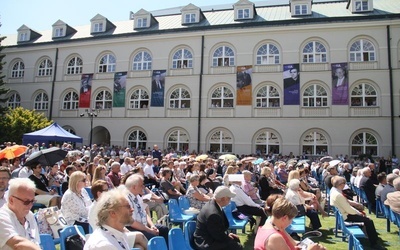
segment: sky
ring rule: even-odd
[[[24,24],[35,31],[50,30],[53,24],[60,19],[72,27],[90,24],[90,19],[97,14],[101,14],[112,22],[128,20],[130,11],[136,12],[142,8],[148,11],[151,11],[181,6],[185,6],[190,3],[199,7],[223,4],[234,4],[238,0],[145,0],[141,1],[135,0],[71,0],[64,1],[56,0],[0,0],[0,21],[2,25],[0,28],[0,35],[16,34],[18,29]]]

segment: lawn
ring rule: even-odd
[[[400,250],[400,243],[399,230],[397,226],[391,223],[390,228],[390,232],[386,231],[386,218],[376,218],[375,213],[368,216],[374,221],[377,232],[380,238],[379,244],[383,246],[388,250]],[[323,244],[328,250],[344,250],[348,249],[348,242],[343,242],[341,238],[336,238],[333,231],[335,227],[335,217],[332,215],[327,218],[321,219],[322,227],[319,231],[323,232],[321,238],[313,238],[312,240],[319,243]],[[241,241],[244,245],[244,249],[248,250],[253,249],[255,233],[250,232],[249,224],[246,229],[246,234],[242,234],[240,229],[237,233],[240,237]],[[360,241],[363,246],[365,250],[372,250],[367,239],[360,239]],[[309,223],[308,217],[306,225],[310,224]]]

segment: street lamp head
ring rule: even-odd
[[[82,117],[86,114],[83,113],[79,115],[81,116],[79,117]]]

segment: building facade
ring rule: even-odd
[[[97,116],[93,118],[92,143],[147,148],[157,143],[161,148],[193,151],[246,154],[253,153],[269,153],[320,155],[329,154],[387,156],[400,153],[400,6],[396,0],[375,0],[325,1],[295,0],[271,3],[240,0],[232,5],[201,8],[192,5],[151,13],[143,9],[133,14],[129,21],[113,22],[99,14],[92,18],[87,26],[71,27],[59,19],[48,31],[37,32],[22,24],[17,34],[8,36],[3,42],[6,64],[6,82],[10,90],[7,104],[10,108],[21,106],[42,112],[68,130],[84,138],[84,144],[88,144],[91,131],[91,123],[85,112],[95,110]]]

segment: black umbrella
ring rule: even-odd
[[[27,166],[34,166],[38,164],[40,164],[44,166],[51,166],[58,162],[59,161],[65,158],[68,152],[61,149],[57,147],[53,147],[51,148],[42,150],[33,153],[29,156],[24,165]]]

